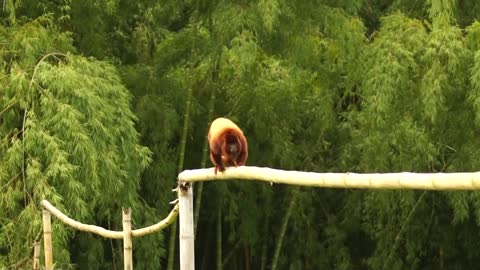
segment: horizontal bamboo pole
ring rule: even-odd
[[[178,181],[190,182],[216,180],[232,180],[236,179],[266,181],[281,184],[286,184],[319,187],[344,188],[396,189],[415,189],[438,190],[480,190],[480,172],[475,172],[467,173],[463,172],[455,173],[412,173],[408,172],[392,173],[374,173],[370,174],[348,173],[320,173],[296,171],[289,171],[262,167],[244,166],[227,168],[223,173],[214,174],[214,168],[189,170],[185,170],[178,175]]]
[[[55,216],[64,223],[78,230],[86,232],[94,233],[107,238],[118,239],[123,239],[124,231],[111,231],[99,226],[86,224],[76,221],[67,216],[48,202],[47,200],[41,200],[41,206]],[[178,215],[178,203],[172,210],[166,218],[159,222],[153,225],[143,228],[132,231],[132,236],[137,237],[152,233],[158,231],[167,227],[175,220]]]

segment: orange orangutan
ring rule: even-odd
[[[212,123],[208,134],[208,138],[210,149],[210,158],[215,167],[215,175],[218,171],[223,172],[226,166],[240,166],[245,165],[248,155],[248,146],[247,141],[241,129],[237,125],[227,118],[217,118]]]

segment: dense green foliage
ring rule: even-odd
[[[87,1],[5,0],[0,17],[0,268],[22,269],[30,266],[32,242],[41,238],[39,201],[45,198],[77,220],[115,229],[121,228],[120,207],[132,206],[136,229],[159,220],[168,213],[179,168],[200,168],[206,159],[205,139],[211,114],[230,117],[242,127],[249,141],[249,165],[322,172],[396,172],[400,171],[431,172],[479,171],[480,147],[480,29],[480,4],[473,1],[434,0],[420,1],[294,1],[272,0],[248,1],[139,1],[117,0]],[[196,238],[196,269],[360,269],[473,269],[480,261],[480,241],[477,237],[480,223],[480,196],[478,192],[380,191],[300,188],[254,182],[234,182],[204,184]],[[121,269],[121,241],[104,240],[66,228],[54,220],[54,257],[58,267],[80,269]],[[169,231],[134,240],[135,269],[162,269],[167,266]]]

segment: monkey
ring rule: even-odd
[[[226,166],[241,166],[245,165],[248,155],[248,143],[242,131],[235,123],[228,119],[220,117],[214,120],[209,128],[208,139],[210,150],[210,158],[215,167],[214,171],[216,175],[218,171],[223,172]]]

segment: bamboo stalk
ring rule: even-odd
[[[190,112],[193,93],[193,86],[189,86],[187,94],[187,99],[186,104],[185,115],[181,140],[180,143],[180,150],[178,164],[178,170],[179,172],[183,170],[185,156],[186,142],[188,132],[188,128],[190,119]],[[167,266],[167,270],[173,270],[174,259],[176,238],[177,222],[173,222],[172,226],[170,228],[170,233],[168,255]]]
[[[123,236],[124,252],[124,270],[133,270],[132,241],[131,219],[131,208],[123,208],[122,211]]]
[[[36,241],[34,243],[33,263],[33,270],[40,270],[40,242]]]
[[[102,236],[106,238],[119,239],[123,239],[123,231],[114,231],[108,230],[102,227],[93,225],[85,224],[74,220],[64,214],[59,210],[52,205],[48,201],[45,200],[41,201],[41,206],[45,209],[49,211],[61,221],[66,224],[76,229],[81,231],[93,233]],[[132,231],[132,237],[138,237],[143,236],[163,229],[169,226],[175,221],[178,214],[179,205],[175,205],[175,206],[166,218],[155,224],[150,226]]]
[[[213,168],[190,170],[185,170],[177,176],[179,181],[191,182],[215,180],[231,180],[235,179],[265,181],[280,184],[287,184],[318,187],[347,188],[391,189],[416,189],[439,190],[480,190],[480,172],[474,172],[468,173],[464,172],[452,173],[409,173],[411,172],[362,174],[354,173],[320,173],[296,171],[288,171],[263,167],[243,166],[239,167],[229,167],[222,173],[214,174]]]
[[[213,237],[211,237],[213,232],[213,226],[207,226],[207,230],[205,239],[203,242],[203,249],[202,258],[200,266],[200,269],[203,270],[207,269],[206,264],[207,266],[207,263],[208,257],[211,251],[210,244],[211,246],[211,241]]]
[[[193,196],[192,185],[189,183],[184,183],[179,186],[179,205],[180,209],[179,226],[179,238],[180,242],[179,246],[180,250],[180,270],[195,270],[194,245],[194,238],[193,201]]]
[[[51,219],[51,215],[49,211],[44,209],[42,212],[43,235],[44,241],[44,247],[45,265],[45,269],[48,270],[52,270],[53,268],[53,259],[52,240]]]
[[[263,230],[262,240],[263,240],[261,251],[261,257],[260,262],[261,260],[260,266],[260,270],[264,270],[266,269],[267,261],[267,254],[268,240],[270,239],[269,235],[269,227],[270,215],[267,211],[267,215],[265,216],[265,220]]]
[[[287,228],[290,216],[291,216],[294,207],[298,192],[298,189],[295,189],[292,193],[291,199],[290,199],[287,210],[284,217],[283,218],[279,234],[276,245],[275,244],[274,257],[273,255],[271,270],[276,270],[280,253]]]
[[[199,215],[200,211],[203,192],[203,182],[200,182],[197,187],[194,213],[195,231],[195,236],[197,231],[197,226],[199,219]],[[207,130],[206,134],[208,133],[209,125],[212,124],[215,105],[216,95],[216,85],[214,85],[211,90],[211,94],[208,107],[207,126]],[[208,138],[206,135],[204,138],[204,143],[203,147],[202,152],[201,168],[205,168],[209,155],[209,148],[210,150]],[[218,78],[218,73],[220,68],[219,65],[220,65],[221,53],[215,58],[215,67],[212,73],[212,82],[215,84]]]
[[[191,120],[190,117],[191,105],[193,98],[193,90],[194,84],[190,83],[188,86],[186,103],[183,127],[180,144],[178,166],[178,172],[181,172],[183,169],[185,156],[186,142],[188,131],[189,124]],[[193,74],[194,72],[197,53],[196,43],[199,25],[198,11],[199,9],[199,0],[196,0],[195,3],[194,13],[196,16],[194,24],[193,22],[194,30],[192,46],[192,58],[190,62],[190,73]],[[171,227],[170,233],[168,254],[167,265],[167,270],[173,270],[174,259],[176,238],[177,223],[175,221]],[[190,79],[194,82],[194,77]]]
[[[222,260],[222,267],[225,268],[230,260],[231,259],[236,255],[237,255],[237,250],[240,246],[242,243],[240,239],[239,241],[237,241],[233,247],[229,249],[229,253],[225,256],[221,255],[225,258],[223,259]]]
[[[222,263],[223,259],[222,258],[222,203],[219,203],[218,205],[216,223],[216,237],[217,241],[216,250],[216,270],[222,270]]]

